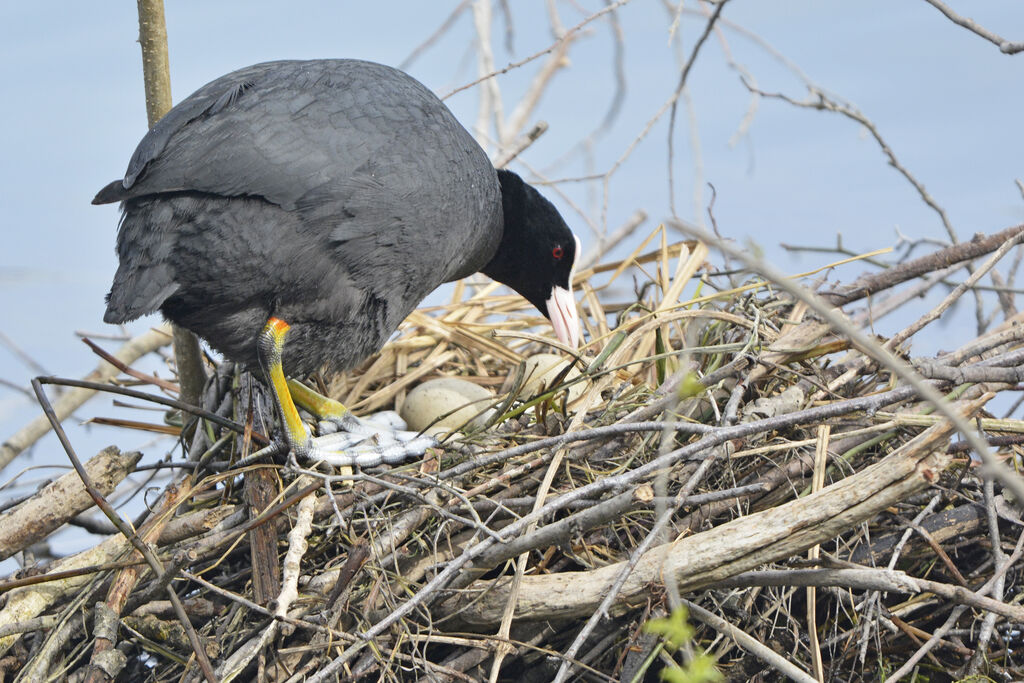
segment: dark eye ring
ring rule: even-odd
[[[552,251],[552,255],[556,260],[560,260],[564,255],[564,249],[560,246],[555,246]]]

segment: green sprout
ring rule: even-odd
[[[688,611],[685,606],[679,606],[667,617],[650,620],[644,627],[645,631],[662,637],[664,649],[672,652],[690,645],[696,631],[687,623]],[[713,683],[723,680],[723,676],[715,665],[715,656],[697,650],[684,667],[676,665],[663,669],[660,674],[662,679],[671,683]]]

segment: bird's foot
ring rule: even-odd
[[[436,445],[436,439],[406,430],[406,423],[393,411],[381,411],[363,420],[357,417],[341,403],[317,393],[298,382],[289,381],[288,385],[292,398],[318,418],[317,437],[308,438],[300,456],[307,461],[322,461],[338,467],[360,466],[367,467],[383,464],[396,464],[424,454],[427,448]]]
[[[279,409],[286,439],[294,458],[301,463],[323,462],[337,467],[348,468],[355,465],[364,467],[399,463],[413,456],[423,455],[427,449],[437,443],[433,438],[406,431],[404,422],[394,412],[379,421],[361,420],[352,414],[342,403],[322,395],[299,382],[285,379],[282,363],[282,354],[289,325],[280,319],[271,317],[259,337],[258,353]],[[297,403],[320,419],[321,436],[313,437],[298,413]]]
[[[361,420],[350,413],[334,416],[323,416],[318,425],[319,437],[309,438],[301,456],[308,460],[321,461],[339,467],[357,466],[370,467],[382,464],[397,464],[414,457],[422,456],[427,448],[437,445],[437,441],[432,437],[405,430],[406,424],[394,411],[383,411]]]

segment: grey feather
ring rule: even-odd
[[[306,62],[275,62],[248,67],[213,81],[176,106],[145,136],[133,155],[123,181],[111,183],[97,195],[95,203],[122,201],[124,215],[118,234],[119,269],[109,296],[105,321],[122,322],[159,308],[170,319],[194,331],[229,357],[256,367],[256,337],[271,314],[291,323],[284,361],[289,373],[309,372],[324,362],[347,368],[378,348],[427,293],[442,283],[479,271],[494,255],[502,236],[502,204],[496,172],[479,146],[432,92],[410,77],[389,67],[353,60],[318,60]]]

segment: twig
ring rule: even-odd
[[[949,426],[936,426],[916,437],[882,461],[835,484],[817,494],[728,522],[707,533],[699,534],[654,548],[640,559],[618,601],[624,605],[647,599],[649,582],[677,581],[680,591],[692,589],[807,548],[830,537],[830,530],[849,526],[924,486],[949,457],[933,453],[938,443],[948,438]],[[625,562],[590,571],[526,577],[528,588],[521,597],[516,612],[532,619],[548,619],[591,614],[617,577]],[[448,612],[459,611],[459,618],[471,624],[493,622],[508,592],[502,581],[482,582],[478,590],[464,593],[444,607]],[[487,539],[463,552],[435,581],[439,580],[453,565],[460,565],[465,555],[476,556],[479,547],[489,544]],[[979,400],[964,407],[974,413],[984,402]],[[528,516],[504,529],[509,536]],[[606,479],[581,487],[578,491],[602,484]],[[574,491],[559,498],[572,497]],[[706,443],[700,452],[708,452]]]
[[[1024,232],[1024,223],[987,236],[977,235],[969,242],[962,242],[913,260],[905,262],[881,272],[862,276],[850,285],[828,293],[823,292],[820,296],[833,305],[842,306],[909,280],[995,251],[1008,240],[1012,239]]]
[[[960,241],[945,211],[927,191],[922,183],[902,165],[875,125],[866,115],[847,104],[835,101],[822,90],[814,86],[808,86],[810,96],[809,100],[799,101],[781,93],[769,93],[758,89],[741,78],[741,80],[748,89],[764,97],[782,100],[794,106],[836,112],[864,126],[878,144],[890,165],[912,185],[925,203],[937,213],[949,237],[955,243]]]
[[[935,630],[933,634],[901,667],[886,678],[886,682],[898,680],[912,671],[918,662],[934,648],[944,636],[955,624],[959,618],[967,608],[966,604],[955,607],[945,622]],[[981,595],[989,591],[1004,576],[1009,567],[1019,560],[1024,552],[1024,533],[1019,538],[1014,551],[1003,566],[997,569],[995,573],[976,593]]]
[[[858,567],[849,568],[768,570],[747,572],[716,583],[719,587],[785,586],[790,587],[837,587],[855,590],[867,590],[915,594],[927,592],[966,606],[981,610],[1019,622],[1024,616],[1024,607],[988,597],[960,586],[914,577],[898,570]]]
[[[953,411],[940,393],[905,362],[862,332],[813,293],[788,279],[776,269],[760,259],[725,242],[717,242],[705,231],[690,225],[679,224],[687,233],[714,245],[719,249],[726,252],[797,299],[808,304],[836,331],[849,339],[865,353],[881,363],[916,391],[940,413],[954,424],[956,428],[974,448],[988,474],[996,478],[1013,493],[1017,501],[1024,501],[1024,479],[1010,470],[994,456],[985,441],[963,417]]]
[[[531,55],[519,61],[510,63],[502,69],[489,72],[475,80],[461,86],[440,97],[444,100],[462,91],[470,88],[484,81],[506,73],[550,53],[559,47],[564,41],[571,40],[578,31],[602,16],[627,4],[631,0],[616,0],[616,1],[599,10],[568,30],[565,34],[546,48]]]
[[[110,584],[105,601],[95,605],[94,640],[87,683],[103,683],[116,677],[126,662],[123,653],[115,650],[117,643],[118,624],[129,596],[134,589],[144,569],[143,565],[133,564],[119,571]],[[175,510],[188,496],[191,491],[190,477],[186,475],[181,483],[173,483],[167,487],[154,513],[137,533],[143,544],[153,544],[172,517]],[[177,567],[163,567],[163,574],[154,582],[159,589],[167,590],[171,580],[184,562],[185,556],[179,558]],[[195,639],[189,639],[193,646],[198,642],[198,633]],[[137,552],[131,559],[140,558]],[[177,610],[172,598],[172,606]]]
[[[859,629],[861,633],[861,644],[859,658],[862,664],[867,661],[868,636],[871,628],[876,623],[877,613],[879,607],[881,596],[879,591],[874,591],[869,597],[864,612],[867,618],[863,619]],[[890,571],[894,569],[906,545],[912,537],[914,530],[908,527],[894,547],[886,567]],[[929,502],[913,519],[912,523],[919,524],[932,513],[942,498],[941,493],[936,493]]]
[[[610,235],[606,237],[602,236],[582,257],[578,268],[582,271],[591,267],[605,254],[609,252],[634,233],[648,218],[647,211],[637,210],[618,228]]]
[[[917,359],[913,366],[924,378],[945,380],[954,384],[975,383],[990,383],[1013,384],[1024,382],[1024,367],[981,367],[977,366],[963,367],[953,367],[940,363],[923,359]]]
[[[87,382],[92,382],[91,388],[67,392],[54,402],[53,409],[58,420],[64,420],[95,394],[95,384],[106,382],[120,373],[116,368],[105,362],[101,362],[99,366],[83,379]],[[20,453],[29,447],[50,430],[50,423],[45,416],[39,416],[9,438],[0,447],[0,468],[4,467]],[[126,364],[131,364],[140,357],[171,342],[169,329],[166,325],[147,332],[127,342],[113,355]]]
[[[802,670],[785,657],[777,653],[753,637],[718,616],[687,600],[682,601],[694,618],[704,623],[733,640],[743,649],[749,652],[792,680],[801,683],[817,683],[816,679]]]
[[[933,273],[912,285],[890,294],[880,301],[870,300],[862,311],[851,316],[855,323],[861,326],[875,324],[884,317],[900,309],[910,301],[921,298],[932,291],[933,287],[961,268],[959,265],[953,265]]]
[[[48,374],[46,369],[10,339],[7,335],[0,331],[0,345],[4,346],[24,364],[36,374]]]
[[[47,486],[16,508],[0,515],[0,561],[44,538],[76,515],[92,507],[93,502],[77,473],[69,472]],[[130,472],[142,457],[140,452],[122,453],[112,445],[85,462],[85,468],[101,495],[109,495]]]
[[[494,161],[495,168],[504,168],[543,135],[548,129],[548,125],[545,121],[540,121],[532,127],[529,131],[510,143]]]
[[[171,109],[172,105],[167,37],[163,0],[138,0],[139,40],[142,52],[142,62],[148,125],[152,128]],[[191,332],[176,325],[171,325],[174,346],[175,362],[181,387],[180,396],[185,403],[198,406],[201,402],[203,389],[206,379],[198,338]]]
[[[21,622],[0,626],[0,638],[4,638],[11,635],[40,631],[50,630],[59,623],[60,618],[55,615],[45,615],[47,616],[37,617]]]
[[[676,217],[674,195],[674,166],[673,162],[675,121],[679,95],[683,93],[688,76],[703,45],[712,31],[728,0],[720,0],[708,18],[703,31],[695,42],[690,55],[683,67],[672,99],[670,116],[667,146],[668,155],[667,170],[670,213]]]
[[[159,580],[164,574],[164,567],[150,547],[139,538],[133,529],[119,516],[93,484],[91,478],[80,462],[46,396],[38,377],[31,382],[45,414],[87,490],[97,505],[130,543],[136,548],[147,562]],[[201,641],[191,624],[177,595],[172,586],[168,585],[167,591],[178,618],[187,633],[203,672],[207,679],[212,682],[216,680],[213,670]]]
[[[128,365],[123,363],[118,359],[96,344],[92,340],[87,337],[82,337],[81,341],[87,345],[98,356],[115,367],[121,372],[142,381],[159,387],[169,392],[176,394],[180,392],[180,387],[176,384],[167,381],[153,375],[147,375],[132,368]]]
[[[308,537],[312,530],[313,514],[316,501],[316,497],[311,495],[303,498],[297,506],[295,523],[288,535],[288,549],[282,564],[282,583],[274,613],[277,618],[286,617],[291,604],[298,598],[297,586],[301,569],[301,561],[308,548]],[[312,484],[314,480],[307,478],[300,478],[294,485],[299,488],[304,484]]]
[[[995,44],[1003,54],[1015,54],[1024,50],[1024,42],[1014,42],[1006,40],[997,34],[981,26],[971,19],[958,15],[944,3],[939,0],[924,0],[936,8],[949,19],[956,24]]]
[[[947,295],[939,305],[930,310],[909,326],[892,337],[887,343],[887,348],[893,349],[897,347],[928,324],[937,319],[967,291],[971,288],[987,273],[1012,249],[1019,244],[1024,236],[1024,232],[1019,232],[1009,238],[979,267],[963,282]]]
[[[1001,547],[1002,543],[998,518],[995,507],[995,494],[992,479],[986,479],[983,485],[983,491],[988,529],[994,565],[997,571],[1002,570],[1007,561],[1006,556]],[[982,622],[979,632],[975,651],[966,667],[966,676],[976,675],[988,658],[988,645],[993,634],[996,616],[996,612],[990,612]],[[1005,580],[1005,573],[993,582],[992,590],[993,596],[996,601],[1002,602],[1004,596]]]
[[[240,434],[245,432],[244,426],[200,407],[165,397],[117,386],[92,381],[78,380],[50,377],[40,377],[36,379],[42,384],[76,387],[89,390],[90,394],[100,391],[126,396],[156,403],[190,413]],[[269,443],[269,439],[265,436],[253,431],[253,439],[263,443]]]
[[[604,594],[600,604],[587,621],[565,653],[554,683],[562,683],[570,675],[576,656],[586,640],[596,627],[602,618],[606,618],[613,603],[619,599],[621,590],[642,557],[660,537],[662,531],[676,514],[682,503],[705,474],[712,463],[726,454],[725,449],[716,448],[701,464],[687,482],[680,490],[673,504],[665,506],[643,540],[635,548],[627,561],[623,563],[612,584]]]
[[[571,443],[640,432],[656,432],[668,428],[681,433],[708,434],[715,432],[716,427],[690,422],[665,422],[645,421],[643,422],[628,422],[583,430],[567,432],[557,436],[544,438],[518,446],[511,447],[488,455],[479,457],[443,471],[438,476],[442,479],[449,479],[461,476],[471,471],[483,468],[533,452],[557,448]]]
[[[820,683],[824,682],[824,671],[817,625],[817,593],[814,587],[808,587],[806,592],[807,598],[806,614],[807,618],[809,645],[811,652],[814,676]],[[820,425],[817,434],[811,492],[816,493],[825,487],[825,476],[828,463],[828,447],[831,430],[830,425]],[[820,544],[817,544],[808,550],[808,559],[813,562],[818,560],[820,556]]]

